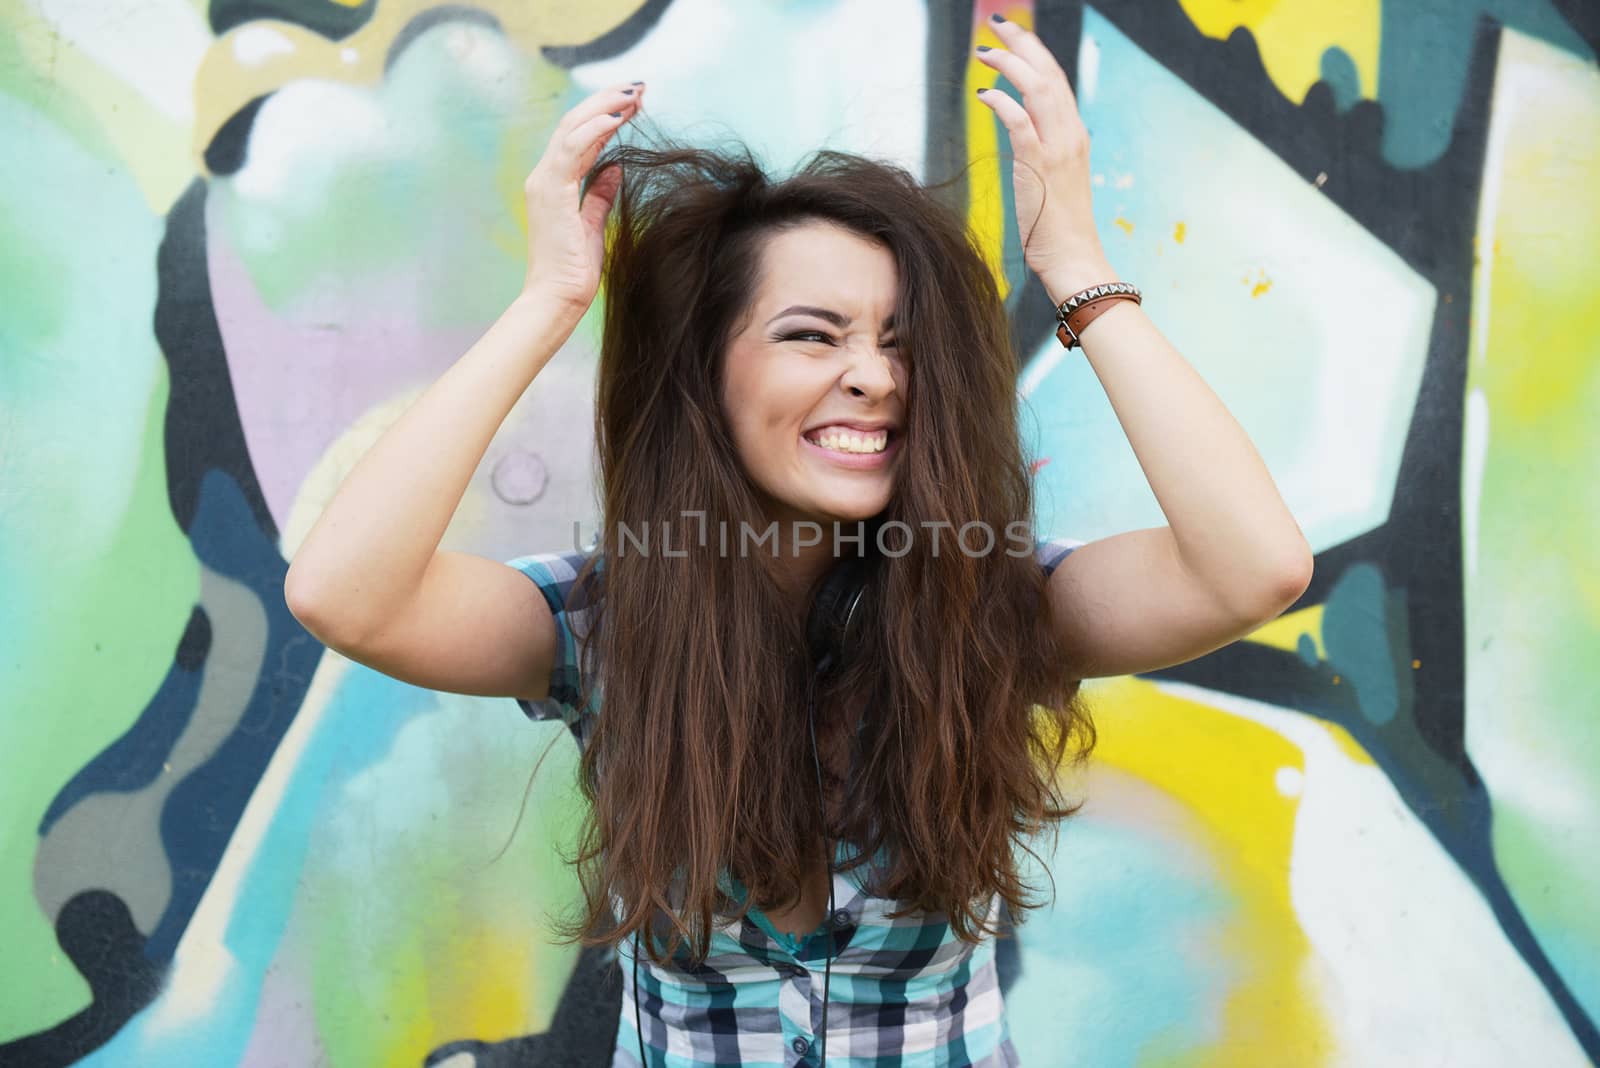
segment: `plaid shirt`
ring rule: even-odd
[[[835,911],[803,940],[778,931],[760,909],[752,907],[743,919],[714,927],[708,957],[698,965],[676,958],[667,968],[640,957],[638,992],[634,989],[631,939],[618,950],[625,984],[611,1068],[639,1068],[635,1018],[636,997],[651,1065],[678,1067],[818,1064],[825,960],[833,955],[828,991],[828,1065],[839,1068],[913,1064],[930,1068],[1010,1068],[1020,1063],[1010,1036],[990,938],[971,945],[956,938],[943,914],[919,911],[891,920],[899,901],[871,897],[863,888],[864,868],[834,874]],[[556,620],[557,652],[548,698],[538,702],[516,699],[529,719],[564,721],[582,747],[587,742],[599,699],[580,716],[576,633],[582,634],[588,611],[575,606],[569,616],[566,599],[586,552],[530,554],[507,562],[538,584]],[[1047,575],[1081,542],[1052,539],[1036,541],[1036,556]],[[743,885],[728,875],[723,888],[739,902],[745,898]],[[988,918],[994,927],[1001,911],[998,894],[992,902]],[[839,843],[838,861],[850,856],[847,843]]]

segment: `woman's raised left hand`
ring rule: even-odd
[[[1039,276],[1053,302],[1058,303],[1082,288],[1116,280],[1097,234],[1092,209],[1089,136],[1064,71],[1039,37],[1016,23],[993,16],[988,24],[1006,48],[977,51],[976,58],[1001,74],[1022,92],[1023,103],[994,88],[978,94],[1006,127],[1016,163],[1013,169],[1015,210],[1027,265]]]

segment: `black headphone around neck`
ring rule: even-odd
[[[815,693],[817,684],[841,662],[858,637],[864,614],[861,609],[870,573],[870,559],[861,556],[839,558],[824,575],[813,597],[807,618],[806,641],[814,676],[808,682],[808,723],[817,778],[820,821],[824,828],[824,841],[829,882],[828,918],[830,925],[835,909],[832,851],[826,840],[822,777],[815,732]],[[639,999],[638,975],[639,939],[636,931],[633,955],[633,991],[640,1066],[646,1066]],[[825,1068],[829,987],[831,976],[832,945],[830,928],[830,944],[825,966],[820,1068]]]
[[[807,622],[807,640],[808,650],[816,675],[820,677],[835,666],[855,641],[863,614],[860,610],[869,574],[869,560],[863,556],[840,558],[826,573],[813,599]]]

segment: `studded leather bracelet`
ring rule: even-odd
[[[1142,303],[1142,294],[1137,287],[1129,283],[1116,282],[1089,287],[1070,296],[1057,307],[1058,326],[1056,334],[1064,348],[1070,349],[1079,345],[1082,331],[1094,320],[1119,301],[1130,300],[1137,304]]]

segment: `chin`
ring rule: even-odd
[[[844,498],[819,497],[814,512],[818,522],[847,522],[851,523],[868,520],[882,513],[889,503],[891,496],[887,493],[866,498],[855,496]]]

